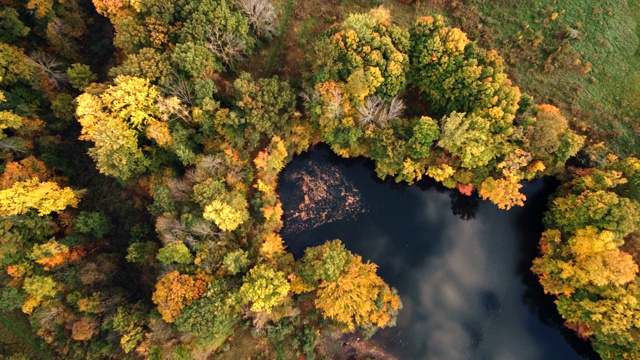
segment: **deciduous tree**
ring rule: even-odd
[[[194,276],[186,274],[181,274],[177,271],[172,271],[160,279],[156,285],[156,289],[152,297],[153,302],[158,306],[158,310],[166,322],[171,323],[175,321],[184,307],[188,306],[196,299],[200,298],[206,290],[207,277],[201,274]]]
[[[75,207],[78,205],[79,199],[75,192],[69,188],[60,188],[58,184],[54,182],[41,182],[36,178],[29,180],[14,183],[10,188],[0,191],[0,214],[3,216],[11,216],[24,214],[32,209],[37,210],[39,216],[47,215],[55,211],[60,211],[69,206]]]
[[[272,309],[282,303],[289,293],[290,286],[283,272],[276,270],[269,266],[264,264],[260,264],[252,268],[243,279],[243,284],[240,289],[239,295],[244,303],[251,303],[251,310],[255,312],[262,312],[271,313]]]

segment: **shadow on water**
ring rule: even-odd
[[[506,212],[498,210],[493,204],[449,190],[429,179],[423,180],[412,186],[397,184],[391,179],[381,180],[375,176],[373,163],[363,159],[348,160],[337,157],[324,145],[293,160],[283,171],[280,179],[279,190],[285,212],[285,226],[283,236],[290,251],[299,259],[306,247],[320,245],[326,240],[340,238],[348,249],[379,265],[378,274],[398,290],[404,305],[395,328],[382,330],[374,338],[401,359],[490,359],[499,358],[530,359],[569,359],[594,358],[589,345],[564,328],[551,298],[543,294],[535,276],[529,270],[532,259],[537,255],[537,243],[542,229],[541,220],[548,196],[555,189],[553,184],[542,180],[528,184],[523,188],[528,197],[527,206]],[[302,202],[306,201],[305,219],[295,215]],[[320,194],[326,197],[300,193],[302,186],[310,192],[321,188]],[[321,211],[315,213],[310,198],[322,202]],[[300,180],[317,181],[309,177],[318,177],[327,183],[300,184]],[[319,213],[322,221],[314,218]]]
[[[524,303],[528,306],[530,311],[538,316],[539,321],[545,325],[557,329],[569,345],[581,356],[586,359],[600,359],[599,355],[593,350],[589,343],[577,336],[575,332],[563,326],[564,321],[558,312],[554,302],[555,296],[545,294],[537,276],[530,270],[533,259],[539,255],[538,245],[540,236],[544,229],[543,222],[543,214],[548,208],[549,199],[559,185],[556,179],[548,177],[529,185],[530,190],[525,188],[527,202],[523,212],[514,219],[519,231],[519,245],[522,256],[518,264],[518,272],[526,287],[522,297]]]

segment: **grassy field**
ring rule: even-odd
[[[460,27],[468,33],[470,38],[485,47],[496,49],[506,60],[511,79],[540,103],[550,103],[559,106],[572,121],[574,128],[589,134],[593,141],[603,141],[615,152],[624,155],[639,154],[640,144],[635,135],[640,131],[640,64],[639,39],[640,5],[638,0],[538,0],[509,1],[481,0],[419,0],[415,1],[381,0],[311,0],[305,1],[275,0],[283,19],[281,38],[263,50],[263,56],[274,59],[260,75],[276,74],[292,79],[299,78],[301,66],[311,44],[318,34],[350,13],[367,11],[371,8],[381,5],[390,9],[396,23],[408,26],[419,16],[441,14],[447,18],[449,24]]]
[[[558,104],[575,118],[575,126],[587,129],[597,139],[606,141],[611,149],[621,154],[637,154],[640,146],[635,136],[640,128],[637,121],[640,116],[640,73],[639,32],[640,10],[638,1],[614,0],[529,0],[521,2],[510,1],[472,0],[480,15],[480,24],[490,29],[492,35],[489,44],[500,51],[509,62],[516,82],[526,91],[534,95],[540,101]]]
[[[26,316],[21,313],[18,312],[14,313],[4,313],[0,314],[0,359],[52,359],[51,355],[44,350],[39,340],[37,340],[36,335],[31,332]]]

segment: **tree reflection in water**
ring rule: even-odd
[[[285,210],[298,207],[295,184],[289,181],[291,174],[303,172],[309,164],[332,164],[331,175],[340,178],[359,193],[368,211],[285,235],[285,241],[293,255],[299,258],[307,246],[319,245],[328,239],[341,238],[348,249],[379,265],[379,274],[391,285],[397,288],[403,300],[404,308],[400,313],[397,327],[379,332],[374,338],[402,359],[444,358],[479,359],[507,358],[528,359],[560,358],[569,360],[590,357],[583,342],[562,338],[566,334],[553,303],[538,296],[540,289],[535,278],[528,269],[536,253],[542,213],[548,192],[543,191],[544,184],[540,182],[524,186],[534,205],[503,212],[492,204],[452,192],[427,179],[411,187],[394,183],[392,179],[372,181],[372,164],[361,159],[344,160],[332,155],[326,147],[320,147],[303,157],[295,159],[283,172],[280,184],[280,192]],[[344,202],[344,197],[337,196],[337,203]]]

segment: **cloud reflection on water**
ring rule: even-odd
[[[395,328],[381,330],[375,337],[400,359],[516,359],[520,360],[559,359],[567,360],[579,358],[557,330],[544,325],[523,301],[525,289],[522,272],[528,270],[531,251],[523,252],[523,241],[537,241],[537,236],[523,236],[523,232],[537,231],[522,225],[522,221],[540,222],[541,210],[512,209],[507,213],[486,202],[460,197],[435,186],[423,183],[410,187],[372,180],[372,171],[358,160],[343,164],[345,160],[330,158],[328,149],[320,149],[296,160],[283,171],[279,190],[285,209],[297,208],[301,199],[296,195],[299,187],[285,174],[302,172],[313,162],[331,162],[350,185],[361,193],[369,211],[350,218],[343,218],[301,231],[284,232],[286,243],[297,258],[301,257],[306,247],[320,245],[326,240],[341,238],[348,249],[379,265],[378,273],[390,284],[398,289],[404,305]],[[528,197],[541,188],[541,182],[536,189],[529,189]],[[344,200],[338,195],[334,200],[339,204]]]
[[[526,316],[519,296],[514,296],[513,292],[521,293],[522,287],[513,285],[514,268],[518,260],[514,253],[517,251],[515,242],[493,241],[494,236],[513,240],[516,235],[514,229],[507,223],[499,219],[500,211],[489,205],[484,205],[477,219],[464,221],[449,212],[443,212],[450,200],[446,194],[424,193],[417,194],[423,198],[421,211],[417,212],[418,220],[424,224],[425,229],[441,228],[443,232],[439,239],[429,239],[429,232],[423,235],[425,241],[441,241],[442,252],[436,256],[429,257],[417,267],[404,269],[409,273],[402,288],[415,288],[415,294],[402,294],[405,306],[399,318],[399,327],[406,327],[403,337],[407,340],[414,356],[430,359],[541,359],[535,339],[528,333]],[[388,259],[395,263],[402,263],[401,259]],[[506,256],[511,261],[503,261]]]

